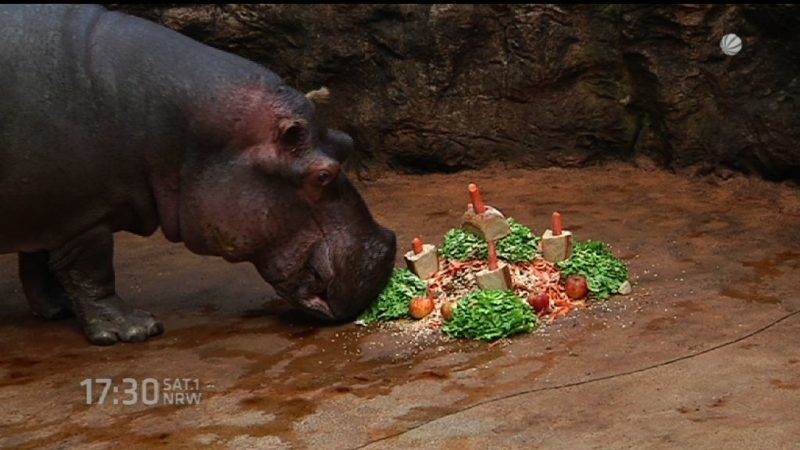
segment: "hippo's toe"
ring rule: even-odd
[[[116,333],[100,328],[96,329],[90,329],[84,330],[88,340],[93,344],[103,346],[112,345],[118,341]]]
[[[103,300],[84,304],[79,317],[83,325],[84,332],[90,342],[95,345],[111,345],[117,342],[141,342],[152,336],[158,335],[164,332],[163,324],[150,313],[142,310],[132,308],[126,304],[116,295]]]

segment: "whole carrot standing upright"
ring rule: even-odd
[[[561,216],[559,212],[553,212],[552,216],[552,220],[553,236],[559,236],[562,234],[563,230],[562,224],[562,220]]]
[[[553,263],[562,261],[570,258],[572,254],[572,232],[563,229],[562,215],[558,212],[553,212],[552,217],[552,229],[547,229],[542,236],[541,245],[542,254],[544,259]]]
[[[467,230],[482,237],[487,242],[488,252],[488,270],[481,271],[476,274],[478,285],[483,289],[510,289],[512,285],[511,280],[510,269],[507,264],[499,264],[495,239],[501,239],[511,233],[510,225],[502,213],[484,203],[482,196],[476,184],[470,183],[468,187],[471,203],[464,215],[462,227]]]
[[[470,194],[472,204],[475,212],[479,214],[483,214],[486,210],[486,208],[479,190],[476,184],[470,183],[468,186],[468,190]]]
[[[435,275],[439,270],[438,252],[436,246],[428,244],[424,244],[422,240],[417,237],[412,240],[412,250],[406,253],[404,257],[408,268],[421,279],[426,280]]]
[[[422,240],[418,238],[414,238],[412,242],[412,245],[414,253],[418,255],[419,253],[420,255],[423,251],[423,245]]]

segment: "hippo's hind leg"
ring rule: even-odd
[[[50,271],[48,263],[49,259],[49,253],[44,251],[29,253],[18,253],[18,260],[19,276],[30,308],[33,314],[48,319],[56,319],[71,316],[69,297],[54,274]]]
[[[90,342],[97,345],[110,345],[118,341],[129,342],[139,342],[163,332],[163,325],[149,313],[129,306],[115,293],[115,277],[113,267],[113,236],[111,231],[104,227],[97,227],[81,235],[64,246],[50,253],[49,266],[57,276],[70,298],[73,311],[81,323],[84,332]]]

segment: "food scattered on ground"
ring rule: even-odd
[[[561,275],[555,265],[539,258],[531,262],[510,264],[514,293],[521,298],[525,299],[535,294],[543,294],[548,296],[550,305],[550,314],[566,315],[569,310],[584,307],[585,301],[573,301],[569,299],[560,280]],[[465,262],[447,261],[442,264],[442,268],[429,283],[431,295],[439,305],[449,302],[457,302],[473,292],[479,290],[474,274],[489,267],[485,261],[474,260]]]
[[[453,337],[483,340],[494,340],[534,329],[542,321],[550,323],[576,309],[585,308],[591,300],[604,300],[613,294],[630,292],[627,267],[616,258],[605,243],[598,241],[575,242],[571,255],[565,254],[566,260],[548,261],[539,253],[541,239],[528,228],[484,204],[476,186],[470,184],[469,189],[472,200],[473,215],[495,211],[493,221],[502,219],[506,232],[491,235],[499,240],[488,242],[478,233],[452,228],[445,236],[440,251],[442,259],[430,266],[436,271],[425,282],[406,269],[396,269],[388,285],[378,299],[356,322],[365,325],[373,322],[413,317],[418,321],[397,322],[406,325],[406,329],[419,335],[423,332],[445,334]],[[486,275],[503,269],[504,283],[486,283]],[[565,236],[567,231],[561,230],[561,215],[554,212],[553,228]],[[421,241],[414,239],[414,250],[418,255]],[[507,262],[498,265],[497,257]]]
[[[565,277],[575,274],[580,274],[587,278],[590,295],[593,299],[603,300],[614,294],[618,293],[621,286],[628,278],[628,269],[620,260],[616,258],[604,242],[590,240],[585,242],[576,242],[570,259],[557,263]]]
[[[504,238],[497,241],[497,250],[499,258],[509,262],[518,262],[531,261],[537,253],[540,238],[534,235],[531,229],[517,222],[512,218],[507,218],[512,233]],[[467,261],[488,258],[488,245],[480,236],[454,227],[445,236],[440,252],[445,259],[459,261]]]
[[[587,307],[590,299],[604,299],[608,297],[607,290],[614,284],[618,289],[623,283],[616,282],[622,275],[627,282],[627,267],[613,256],[603,242],[589,241],[590,245],[581,242],[576,245],[580,262],[572,265],[573,269],[583,271],[573,279],[578,280],[583,276],[590,293],[588,297],[580,288],[582,283],[578,283],[578,299],[570,298],[567,291],[565,271],[559,269],[560,264],[551,263],[538,256],[531,261],[510,263],[513,292],[522,304],[533,311],[544,323],[551,323],[556,319],[568,315],[571,311]],[[489,268],[485,260],[474,260],[460,261],[446,259],[440,262],[440,269],[427,283],[405,269],[396,269],[389,284],[377,301],[359,319],[358,323],[364,325],[379,321],[386,321],[411,317],[409,310],[411,301],[417,297],[428,298],[432,304],[431,311],[413,324],[412,331],[424,330],[434,332],[439,330],[451,313],[453,317],[464,299],[475,292],[480,292],[475,276],[477,272]],[[602,284],[600,290],[592,290],[592,276]],[[586,261],[600,261],[600,270],[594,270]],[[610,267],[614,268],[610,274],[603,272]]]
[[[510,264],[514,290],[514,294],[521,299],[528,299],[534,295],[542,295],[547,297],[548,309],[538,312],[538,316],[549,324],[556,318],[566,316],[570,311],[587,307],[587,300],[573,300],[568,297],[561,279],[562,275],[556,265],[541,258],[537,258],[532,261]],[[462,262],[445,260],[440,265],[440,269],[434,277],[428,281],[428,295],[434,303],[434,310],[423,319],[412,323],[413,330],[425,329],[430,330],[439,330],[446,319],[445,312],[450,309],[457,310],[463,298],[479,290],[475,276],[477,272],[488,268],[487,261],[475,260]],[[405,314],[400,314],[395,318],[408,318],[408,305],[416,295],[407,296]],[[391,277],[393,282],[409,282],[410,277],[401,278],[396,276]],[[366,325],[376,320],[363,320],[365,316],[373,316],[365,313],[358,323]],[[398,288],[390,283],[384,294],[388,291],[397,292]],[[398,295],[381,296],[385,304],[387,298],[396,299]],[[410,273],[411,277],[416,278],[416,284],[423,282]],[[377,320],[393,320],[381,318]]]
[[[481,290],[473,293],[462,299],[453,314],[452,320],[445,322],[442,328],[449,336],[490,341],[520,333],[531,331],[537,323],[537,319],[531,308],[518,296],[509,291],[501,290]]]
[[[544,293],[540,293],[536,294],[531,294],[528,298],[528,302],[531,307],[538,313],[545,313],[549,311],[550,307],[550,299],[548,295]]]
[[[434,302],[430,297],[424,296],[426,297],[417,297],[412,300],[409,306],[409,313],[413,319],[421,319],[429,315],[433,311],[435,307]]]
[[[632,287],[629,280],[627,280],[621,284],[619,288],[618,293],[622,295],[629,295],[632,291]]]
[[[488,248],[485,242],[481,238],[476,235],[460,229],[454,228],[449,231],[445,236],[440,251],[443,257],[449,260],[462,261],[478,259],[485,259],[488,255]]]
[[[453,315],[456,304],[456,302],[446,301],[442,304],[441,308],[441,316],[444,321],[448,321],[452,320]]]
[[[409,304],[413,298],[426,295],[427,289],[426,283],[406,269],[395,269],[386,287],[375,302],[357,319],[357,323],[365,325],[378,321],[391,320],[409,317]]]
[[[568,297],[572,299],[581,299],[586,297],[588,293],[588,286],[586,277],[579,274],[574,274],[567,277],[565,281],[565,291]]]
[[[438,269],[438,252],[436,246],[429,244],[424,244],[421,239],[415,238],[412,242],[412,250],[406,253],[404,257],[408,269],[420,278],[425,280],[431,277]]]
[[[511,229],[511,234],[497,242],[498,257],[509,262],[527,262],[532,261],[538,252],[540,238],[534,235],[531,229],[517,222],[512,218],[508,218],[508,222]]]

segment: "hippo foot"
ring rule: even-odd
[[[27,299],[30,310],[34,315],[45,319],[52,320],[60,319],[72,316],[73,314],[71,307],[69,297],[59,283],[52,279],[48,281],[45,289],[40,292],[30,292]]]
[[[67,303],[60,300],[52,300],[48,299],[47,301],[41,301],[37,302],[29,301],[29,306],[31,311],[35,316],[50,320],[54,320],[66,318],[72,316],[73,314],[71,310],[66,304]]]
[[[98,300],[76,302],[76,312],[82,324],[83,330],[88,340],[95,345],[110,345],[120,342],[141,342],[152,336],[160,335],[164,331],[163,324],[154,317],[151,313],[131,307],[116,295]]]
[[[26,298],[31,312],[36,316],[48,319],[61,319],[72,315],[69,297],[61,284],[47,266],[48,252],[36,252],[34,253],[19,253],[19,272]]]

